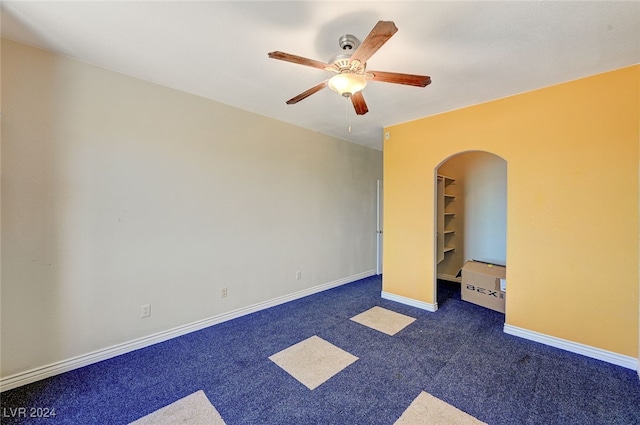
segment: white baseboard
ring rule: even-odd
[[[432,304],[402,296],[383,291],[382,290],[381,295],[382,298],[400,303],[425,310],[432,312],[437,311],[437,303]]]
[[[211,326],[304,297],[375,275],[375,269],[343,278],[259,303],[188,324],[99,350],[9,376],[0,379],[0,392],[12,389],[56,375],[124,354],[142,348],[149,346]]]
[[[561,349],[620,366],[634,370],[638,370],[638,359],[628,356],[590,346],[575,342],[570,341],[506,324],[505,323],[504,328],[505,333]]]

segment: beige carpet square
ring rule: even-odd
[[[132,425],[174,425],[178,424],[191,425],[226,425],[218,412],[208,399],[203,391],[200,390],[137,420],[129,424]]]
[[[425,392],[421,392],[394,424],[395,425],[487,425],[487,424],[435,397]]]
[[[394,335],[417,319],[380,307],[376,306],[351,318],[351,320],[389,335]]]
[[[358,358],[321,338],[317,336],[313,336],[277,353],[268,358],[275,363],[308,388],[312,390],[320,385],[357,360]]]

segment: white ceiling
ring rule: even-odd
[[[83,1],[61,2],[2,1],[2,35],[130,75],[370,147],[381,149],[383,127],[627,66],[640,63],[640,1],[459,2],[385,2],[230,1]],[[339,50],[338,37],[349,32],[363,40],[378,20],[393,20],[400,30],[368,61],[368,69],[430,75],[433,82],[426,89],[370,81],[363,93],[371,112],[357,117],[348,101],[327,88],[295,105],[285,105],[285,101],[326,79],[328,72],[268,58],[267,52],[278,50],[325,62]]]

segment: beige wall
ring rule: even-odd
[[[385,204],[384,291],[427,303],[433,303],[434,260],[434,192],[433,177],[435,168],[445,159],[459,152],[479,150],[493,153],[507,160],[507,280],[506,323],[512,326],[638,358],[638,197],[639,105],[640,65],[626,68],[387,128],[391,138],[384,143]]]
[[[375,271],[375,182],[382,177],[382,153],[270,119],[7,40],[2,40],[2,323],[2,377],[12,375],[314,287]],[[152,317],[140,319],[141,305],[152,304]],[[220,299],[222,287],[228,287],[228,298]]]

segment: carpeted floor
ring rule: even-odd
[[[518,338],[502,333],[504,315],[460,300],[457,286],[442,282],[439,286],[439,312],[431,313],[380,298],[381,282],[380,277],[373,277],[234,320],[96,364],[0,394],[1,424],[31,423],[54,424],[125,424],[135,421],[202,390],[199,396],[205,410],[217,411],[226,425],[267,424],[394,424],[404,413],[403,420],[421,411],[417,401],[442,401],[479,420],[491,424],[581,424],[640,424],[640,383],[636,372]],[[344,367],[319,384],[305,385],[270,358],[312,337],[320,339],[353,356]],[[407,316],[399,330],[379,330],[363,325],[362,319],[380,323],[380,309],[360,316],[374,307],[379,307]],[[56,417],[26,420],[10,413],[19,408],[55,408]]]

